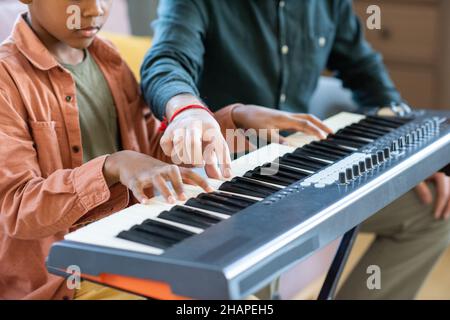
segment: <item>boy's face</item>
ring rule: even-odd
[[[33,23],[36,23],[50,35],[59,41],[73,48],[82,49],[89,47],[98,31],[102,28],[108,17],[110,9],[112,4],[112,0],[19,0],[22,2],[29,5],[29,9]]]

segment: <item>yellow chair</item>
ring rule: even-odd
[[[152,37],[146,37],[132,36],[117,34],[106,32],[101,32],[100,36],[109,40],[115,45],[123,58],[127,63],[130,67],[139,82],[140,80],[140,69],[145,55],[150,48],[152,43]]]

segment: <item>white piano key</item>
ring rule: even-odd
[[[210,210],[208,210],[200,208],[193,207],[186,205],[181,205],[184,207],[207,213],[217,217],[225,220],[230,218],[230,216],[228,215],[217,212]]]
[[[159,217],[150,217],[150,218],[146,220],[151,220],[159,222],[176,227],[198,234],[202,233],[204,231],[203,229],[191,226],[176,222],[168,220],[157,218]]]
[[[128,230],[135,225],[137,225],[148,219],[155,219],[161,212],[172,209],[172,205],[163,204],[153,200],[150,204],[146,205],[138,204],[89,225],[65,236],[65,240],[119,249],[154,254],[161,254],[165,251],[157,248],[117,238],[117,236],[120,232]]]
[[[185,189],[185,195],[186,193],[187,200],[183,201],[177,201],[176,204],[172,205],[173,206],[179,205],[180,206],[184,206],[189,208],[193,207],[186,206],[185,204],[188,200],[192,198],[196,198],[199,195],[206,192],[206,191],[199,187],[190,185],[184,185]],[[230,216],[217,212],[204,210],[198,208],[192,208],[197,210],[211,214],[219,218],[224,219],[228,219],[229,217]],[[163,196],[157,196],[151,200],[161,204],[167,204]],[[223,182],[224,181],[221,181],[215,180],[221,183],[217,184],[220,186]],[[216,188],[213,189],[217,190]]]
[[[65,236],[66,240],[113,248],[155,254],[162,254],[164,250],[157,248],[118,238],[116,237],[120,232],[128,230],[134,226],[142,224],[145,220],[151,220],[178,227],[197,234],[203,233],[203,229],[190,226],[179,223],[158,218],[157,216],[164,211],[170,210],[172,206],[162,204],[155,201],[148,205],[136,205],[128,208],[118,213],[106,218]]]
[[[186,195],[187,199],[194,198],[201,194],[207,192],[201,188],[197,186],[184,184],[183,186],[185,195]],[[150,200],[155,201],[163,204],[167,204],[167,202],[163,196],[159,195],[155,197]],[[181,205],[185,203],[187,201],[179,201],[177,200],[175,205]]]
[[[226,194],[239,196],[245,198],[246,198],[257,201],[262,201],[263,199],[264,198],[260,198],[246,195],[242,194],[239,194],[231,192],[219,190],[216,192]]]
[[[232,162],[231,166],[233,175],[233,177],[242,177],[246,172],[264,164],[273,162],[277,158],[282,156],[288,153],[292,153],[296,149],[291,146],[282,145],[278,144],[270,144],[259,149],[236,160]]]
[[[287,187],[280,185],[278,185],[273,183],[265,182],[267,181],[262,181],[246,177],[242,177],[242,178],[250,181],[254,181],[260,183],[271,186],[283,189]]]

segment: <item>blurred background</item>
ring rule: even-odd
[[[393,80],[406,100],[415,107],[441,109],[450,108],[450,0],[354,0],[355,10],[364,22],[368,16],[366,10],[369,5],[376,4],[380,6],[382,17],[382,30],[366,30],[367,37],[371,44],[383,54]],[[105,30],[118,34],[151,37],[152,31],[150,24],[156,17],[158,0],[115,0],[111,18]],[[0,0],[0,21],[4,21],[5,26],[10,25],[15,17],[14,11],[21,6],[17,0]],[[0,41],[4,39],[9,32],[9,28],[1,26],[0,31]]]
[[[354,0],[354,8],[364,23],[369,15],[365,12],[370,4],[377,4],[381,7],[382,26],[381,30],[365,30],[369,42],[383,54],[386,64],[393,79],[403,96],[412,107],[439,109],[450,109],[450,0]],[[102,34],[114,43],[139,79],[139,68],[145,53],[151,46],[152,31],[149,24],[156,18],[158,0],[113,0],[114,4],[111,16]],[[315,299],[338,243],[336,241],[311,258],[297,266],[283,276],[281,283],[282,297],[286,299]],[[316,94],[311,103],[322,118],[336,113],[340,109],[329,107],[331,102],[350,106],[350,94],[342,89],[338,81],[323,76]],[[450,299],[450,250],[445,253],[425,284],[419,295],[418,299]],[[18,0],[0,0],[0,42],[7,37],[17,17],[25,8]],[[373,239],[372,235],[359,236],[343,276],[346,276]],[[315,105],[322,105],[323,112]]]

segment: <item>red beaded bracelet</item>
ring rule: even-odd
[[[159,130],[160,132],[164,132],[167,128],[170,123],[174,121],[175,118],[183,112],[190,109],[200,109],[204,110],[208,112],[212,115],[214,116],[214,115],[207,107],[200,105],[190,105],[186,106],[177,110],[172,116],[169,122],[165,116],[163,119],[163,120],[160,125]]]

